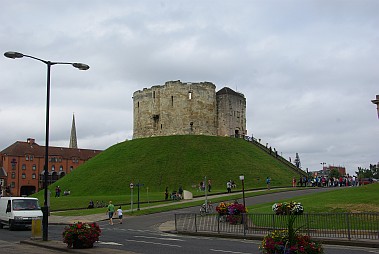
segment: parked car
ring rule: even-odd
[[[360,185],[364,185],[373,183],[377,183],[378,181],[378,179],[372,178],[361,178],[360,180],[359,178],[359,183]]]

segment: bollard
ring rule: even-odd
[[[33,240],[42,239],[42,219],[39,217],[37,217],[32,219],[32,234],[31,239]]]

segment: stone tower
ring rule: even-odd
[[[177,81],[169,81],[162,85],[158,85],[136,91],[133,95],[134,115],[133,138],[176,135],[209,135],[213,136],[220,135],[225,136],[236,135],[240,136],[246,134],[246,101],[243,94],[237,93],[229,88],[224,88],[218,92],[216,97],[216,86],[210,82],[188,83],[183,83],[179,80]]]
[[[69,148],[78,148],[77,143],[76,129],[75,122],[75,118],[73,113],[72,126],[71,130],[70,139]]]
[[[243,94],[234,91],[228,87],[224,87],[216,93],[217,101],[218,129],[218,136],[233,136],[238,137],[247,135],[246,128],[246,99]]]

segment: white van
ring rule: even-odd
[[[13,230],[17,227],[31,227],[32,221],[34,219],[39,218],[42,220],[43,215],[37,198],[23,197],[0,197],[0,229],[5,225],[9,227],[9,230]]]

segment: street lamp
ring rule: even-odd
[[[372,103],[377,105],[378,119],[379,117],[379,95],[376,95],[376,99],[372,100]]]
[[[34,59],[39,61],[47,65],[47,89],[46,112],[46,119],[45,154],[44,177],[44,206],[42,207],[43,217],[42,223],[43,225],[43,240],[46,241],[48,240],[48,201],[47,203],[48,197],[48,159],[49,137],[49,118],[50,96],[50,74],[52,65],[62,64],[66,64],[71,65],[76,68],[80,70],[87,70],[90,68],[88,65],[81,63],[59,62],[53,62],[44,60],[33,56],[27,55],[17,52],[10,51],[3,53],[5,57],[14,59],[19,58],[25,57]]]
[[[242,173],[239,177],[239,179],[240,179],[242,183],[242,187],[243,199],[243,203],[244,207],[246,207],[245,202],[245,198],[244,183],[244,176]]]

